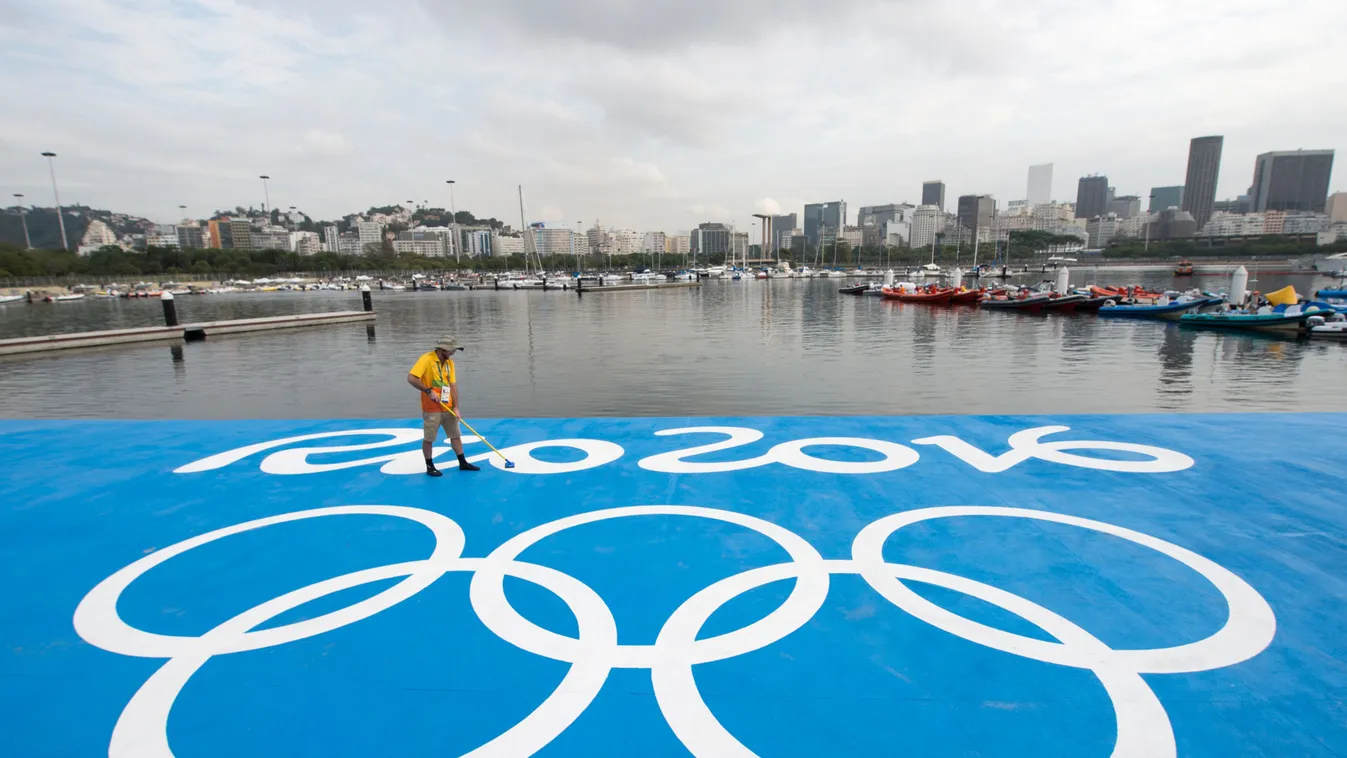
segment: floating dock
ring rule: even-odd
[[[355,311],[344,311],[184,324],[171,327],[153,327],[51,335],[0,340],[0,356],[75,349],[103,347],[157,341],[195,341],[221,335],[367,321],[375,320],[375,312]]]
[[[219,756],[518,755],[592,756],[825,756],[926,755],[1220,757],[1240,755],[1320,757],[1347,755],[1347,613],[1347,512],[1345,508],[1347,414],[1162,415],[1115,416],[473,420],[517,467],[509,469],[477,439],[463,438],[478,473],[457,472],[447,442],[434,446],[445,476],[424,476],[421,419],[298,421],[0,421],[0,571],[10,579],[0,622],[0,705],[3,755]]]
[[[353,322],[373,321],[377,315],[373,312],[355,311],[344,311],[340,312],[317,313],[186,324],[181,327],[185,338],[190,341],[206,338],[210,336],[306,327]]]
[[[0,340],[0,355],[7,355],[100,347],[158,341],[183,341],[184,335],[182,327],[147,327],[139,328],[50,335]]]
[[[609,292],[652,291],[701,287],[701,281],[677,281],[654,284],[644,284],[640,283],[592,286],[585,286],[581,288],[574,288],[578,295]]]

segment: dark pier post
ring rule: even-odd
[[[371,289],[367,284],[361,286],[361,293],[363,308],[364,312],[373,312]]]
[[[179,321],[174,297],[171,292],[164,291],[161,296],[162,303],[165,321],[167,327],[175,327],[179,325]]]
[[[576,290],[578,297],[583,295],[583,278],[577,278],[576,283]]]

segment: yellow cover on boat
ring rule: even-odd
[[[1265,295],[1268,302],[1273,305],[1293,305],[1299,302],[1299,298],[1293,286],[1289,285],[1279,290]]]

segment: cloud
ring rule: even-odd
[[[302,155],[314,157],[332,157],[346,155],[351,151],[351,146],[343,135],[318,129],[310,129],[303,135],[299,150]]]
[[[782,213],[782,209],[780,203],[774,199],[769,197],[757,199],[754,206],[755,212],[761,214],[774,215],[778,215]]]
[[[686,207],[687,211],[702,220],[721,221],[731,220],[734,215],[732,211],[722,205],[716,204],[695,203]]]
[[[618,49],[628,53],[645,54],[702,45],[726,45],[747,43],[783,25],[806,24],[822,31],[844,24],[852,8],[873,4],[902,4],[897,2],[848,0],[644,0],[637,2],[614,2],[610,0],[573,0],[561,4],[550,0],[497,0],[485,3],[474,0],[424,0],[425,5],[448,23],[482,25],[497,33],[509,33],[538,39],[580,43]]]
[[[1302,0],[1292,13],[1271,3],[1237,0],[962,1],[914,0],[688,0],[684,2],[391,0],[375,8],[360,0],[47,0],[0,15],[0,100],[12,104],[0,133],[0,172],[11,191],[44,198],[51,190],[40,151],[56,151],[63,199],[169,220],[180,203],[196,212],[261,202],[260,174],[269,174],[274,205],[296,205],[319,219],[410,198],[448,205],[447,179],[454,179],[457,206],[485,217],[517,218],[519,186],[531,207],[644,231],[688,229],[705,220],[746,224],[752,212],[799,212],[804,202],[845,199],[851,207],[916,200],[922,179],[944,178],[951,202],[962,193],[990,193],[1005,201],[1022,197],[1029,163],[1054,162],[1058,199],[1074,200],[1075,176],[1105,172],[1121,194],[1182,182],[1189,138],[1202,133],[1226,135],[1219,195],[1232,196],[1249,186],[1254,154],[1277,148],[1342,147],[1347,75],[1331,45],[1306,44],[1307,28],[1320,40],[1347,36],[1347,17],[1334,0]]]

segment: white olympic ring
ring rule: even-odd
[[[259,519],[199,535],[139,559],[96,585],[74,611],[74,628],[89,644],[124,655],[169,659],[131,697],[114,727],[108,755],[171,757],[166,726],[173,703],[193,674],[213,656],[274,646],[328,632],[383,611],[425,589],[448,571],[473,572],[468,597],[475,613],[493,633],[522,650],[571,664],[561,683],[528,717],[467,755],[529,755],[546,746],[587,709],[615,667],[650,669],[657,704],[677,737],[697,756],[754,756],[719,723],[699,693],[691,666],[747,654],[787,637],[808,622],[824,603],[833,573],[859,575],[892,604],[934,627],[980,645],[1030,659],[1090,670],[1098,677],[1113,705],[1118,730],[1113,756],[1171,757],[1177,751],[1167,712],[1141,674],[1195,672],[1230,666],[1259,654],[1275,636],[1275,615],[1260,594],[1232,572],[1189,550],[1129,529],[1074,516],[1011,507],[951,506],[925,508],[884,517],[862,529],[854,540],[851,559],[825,559],[797,534],[764,520],[734,512],[697,506],[641,505],[578,514],[538,526],[508,540],[484,558],[463,558],[465,536],[455,521],[434,512],[406,507],[370,505],[320,508]],[[1017,517],[1065,524],[1117,536],[1174,558],[1208,579],[1228,602],[1229,616],[1224,626],[1207,639],[1174,647],[1145,650],[1115,650],[1069,620],[1025,598],[970,579],[930,569],[884,561],[884,542],[901,527],[932,519],[968,516]],[[299,588],[250,608],[197,637],[152,634],[126,625],[115,609],[122,592],[141,575],[169,559],[217,539],[274,524],[333,515],[381,515],[413,520],[432,530],[436,548],[424,559],[364,569]],[[583,524],[646,514],[701,517],[742,526],[766,536],[786,551],[791,561],[747,570],[716,582],[694,594],[673,612],[651,645],[619,645],[615,619],[603,599],[584,583],[557,570],[517,560],[521,553],[544,538]],[[943,587],[990,603],[1033,623],[1057,641],[1049,642],[997,630],[945,610],[909,590],[904,580]],[[535,584],[560,597],[577,620],[578,636],[574,639],[542,628],[524,618],[510,604],[503,589],[506,574]],[[699,640],[704,623],[723,605],[754,588],[793,578],[795,586],[779,608],[741,629]],[[400,577],[401,581],[357,603],[308,620],[257,630],[265,622],[315,599],[353,587]]]

